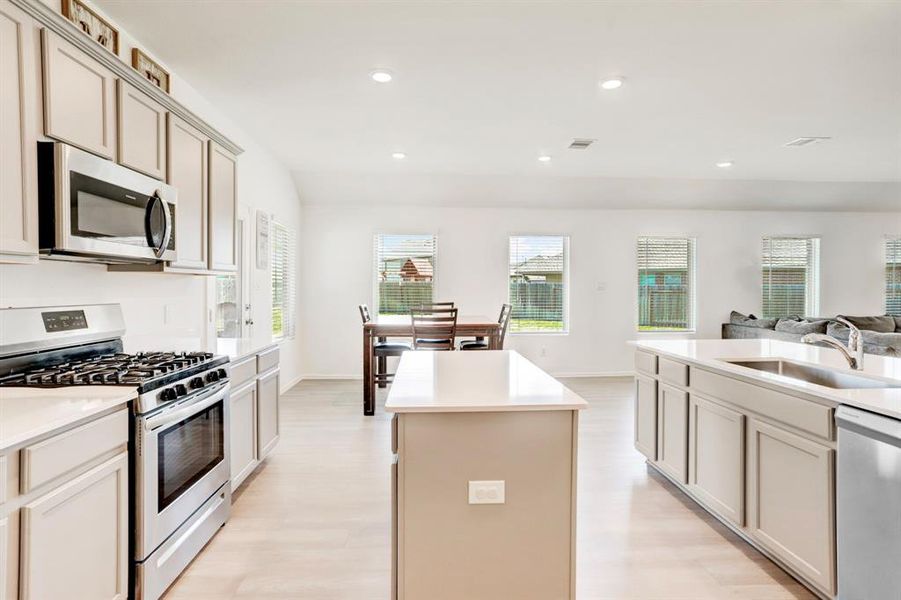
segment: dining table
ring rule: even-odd
[[[375,396],[376,384],[372,375],[374,363],[374,343],[385,341],[389,338],[404,338],[411,339],[413,335],[411,319],[409,315],[379,315],[363,324],[363,413],[367,416],[375,415]],[[471,337],[488,339],[489,350],[500,350],[500,326],[497,319],[481,315],[459,315],[456,325],[456,338]],[[385,373],[387,359],[379,356],[378,361],[379,372]]]

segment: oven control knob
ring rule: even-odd
[[[189,384],[192,389],[198,389],[204,386],[204,384],[203,380],[199,377],[195,377],[190,380]]]
[[[228,376],[226,369],[222,368],[218,369],[217,374],[219,379],[226,379]]]
[[[210,371],[206,376],[206,381],[209,383],[213,383],[217,381],[218,381],[219,377],[218,373],[214,371]]]
[[[179,397],[183,396],[187,394],[187,389],[185,385],[183,384],[177,384],[174,389],[175,389],[176,396]]]
[[[161,401],[170,401],[176,399],[176,393],[175,389],[171,388],[166,388],[161,391],[158,396]]]

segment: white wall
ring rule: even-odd
[[[127,351],[146,349],[187,350],[206,348],[213,349],[214,340],[207,338],[207,288],[210,277],[147,273],[125,273],[107,272],[106,266],[42,260],[36,265],[0,265],[0,306],[34,306],[73,303],[117,302],[123,305],[127,329],[124,341]],[[272,213],[277,220],[299,232],[301,220],[300,205],[293,179],[283,164],[263,148],[228,115],[223,114],[169,68],[172,74],[171,95],[244,149],[238,160],[238,198],[242,205]],[[268,270],[256,270],[252,255],[248,262],[253,284],[252,300],[254,321],[253,338],[259,342],[270,342],[271,295]],[[282,341],[282,382],[285,387],[296,381],[300,373],[300,339]],[[120,57],[128,62],[135,41],[120,27]],[[55,9],[59,10],[59,0],[44,0]],[[152,56],[152,47],[137,43],[143,50]],[[253,234],[253,222],[248,233]]]
[[[508,335],[507,347],[518,350],[554,375],[620,373],[632,369],[632,358],[626,342],[636,338],[636,237],[642,234],[689,235],[697,238],[698,338],[720,337],[720,326],[732,309],[756,313],[760,307],[760,237],[765,234],[812,234],[821,235],[821,314],[883,314],[883,235],[901,233],[901,213],[815,213],[711,211],[635,211],[403,207],[347,207],[304,206],[301,252],[304,280],[300,295],[304,373],[308,376],[359,376],[361,369],[361,332],[357,303],[373,303],[372,240],[374,233],[435,233],[438,237],[436,299],[455,301],[463,313],[495,315],[507,297],[507,237],[512,234],[565,234],[570,236],[570,332],[566,335]]]

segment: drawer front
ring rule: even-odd
[[[667,358],[659,357],[658,370],[660,379],[669,383],[685,387],[687,387],[689,382],[689,369],[687,365]]]
[[[692,371],[692,389],[750,411],[777,421],[827,440],[834,440],[833,408],[783,393],[706,371],[695,367]]]
[[[655,375],[657,374],[657,363],[658,359],[656,355],[642,351],[636,351],[635,356],[635,366],[637,371],[648,374]]]
[[[278,347],[276,347],[262,352],[257,355],[257,364],[258,372],[261,373],[278,365],[279,363],[279,351]]]
[[[94,421],[30,446],[23,448],[21,452],[21,493],[24,494],[57,477],[73,470],[113,450],[128,443],[128,411],[123,409]]]
[[[230,380],[233,388],[241,385],[256,376],[257,372],[257,362],[255,356],[251,356],[230,364]]]

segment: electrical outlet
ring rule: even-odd
[[[505,480],[495,480],[493,481],[469,481],[469,504],[505,504]]]

